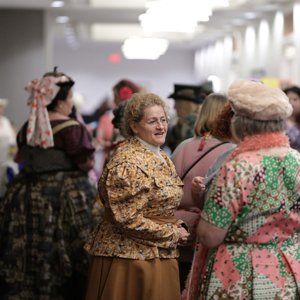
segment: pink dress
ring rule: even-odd
[[[218,157],[235,145],[229,143],[220,144],[220,141],[214,138],[211,138],[207,140],[203,149],[199,151],[199,147],[202,137],[193,137],[182,142],[175,150],[171,158],[174,163],[177,172],[180,178],[181,178],[191,165],[202,155],[218,144],[221,145],[218,146],[201,159],[186,175],[183,180],[184,185],[183,190],[183,197],[181,200],[180,205],[176,213],[177,218],[183,220],[188,227],[191,234],[194,235],[196,226],[200,217],[200,208],[193,202],[191,191],[191,182],[194,176],[200,176],[205,177],[209,169]],[[180,247],[180,261],[192,262],[194,247],[194,241],[192,244],[184,247]]]

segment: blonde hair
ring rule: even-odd
[[[194,130],[195,135],[197,136],[201,136],[206,132],[210,132],[217,117],[221,112],[226,104],[228,103],[228,99],[225,95],[216,93],[212,93],[206,97],[203,103],[199,114],[195,123]]]
[[[132,122],[139,122],[143,119],[145,109],[149,107],[157,105],[163,108],[167,117],[165,102],[157,95],[152,93],[147,93],[139,92],[141,93],[136,93],[132,95],[132,96],[127,103],[125,109],[123,122],[122,126],[127,137],[128,136],[136,136],[131,128]]]

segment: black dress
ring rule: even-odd
[[[91,138],[83,125],[76,121],[59,120],[51,122],[54,134],[54,148],[43,149],[26,145],[25,133],[27,125],[25,124],[18,135],[18,144],[23,171],[14,180],[0,204],[0,289],[0,295],[4,295],[4,299],[52,300],[65,299],[82,299],[85,286],[85,278],[88,266],[88,258],[83,248],[92,223],[91,216],[91,210],[95,199],[96,189],[91,183],[87,173],[78,169],[76,165],[94,154],[94,149],[91,143]]]

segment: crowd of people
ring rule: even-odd
[[[198,85],[174,84],[174,91],[169,97],[174,99],[177,119],[171,123],[165,100],[131,80],[123,79],[113,85],[113,105],[104,112],[100,118],[96,129],[93,133],[74,109],[74,80],[68,75],[56,69],[30,81],[24,89],[28,92],[29,117],[18,133],[4,116],[7,99],[0,99],[0,140],[2,165],[0,203],[0,300],[180,300],[229,299],[300,300],[300,89],[295,85],[284,90],[256,81],[243,79],[234,81],[224,94],[215,93],[207,83]],[[97,181],[91,176],[92,170],[96,170]]]

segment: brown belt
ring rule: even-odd
[[[178,223],[178,219],[174,216],[149,216],[145,215],[144,217],[153,221],[159,224],[163,224],[170,223],[174,224]]]
[[[167,223],[176,224],[176,223],[180,224],[180,220],[175,217],[175,215],[171,216],[154,216],[144,215],[144,218],[150,219],[152,221],[158,224],[169,224]],[[106,220],[113,221],[113,219],[110,215],[106,213],[104,217]]]

